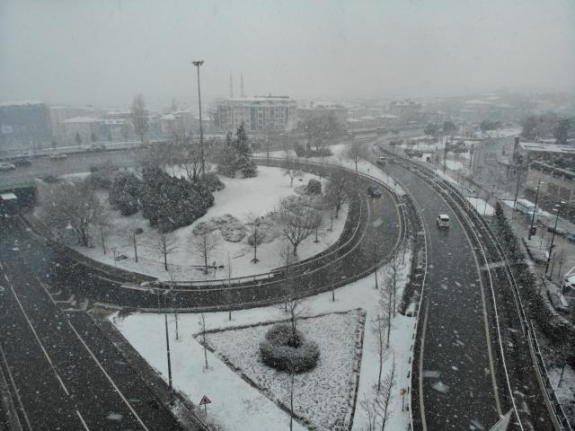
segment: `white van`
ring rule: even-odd
[[[449,228],[450,226],[450,219],[448,215],[446,214],[439,214],[437,217],[436,221],[439,228]]]

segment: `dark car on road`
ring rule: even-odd
[[[382,192],[381,191],[378,187],[374,186],[369,186],[368,189],[368,194],[373,197],[380,197],[382,196]]]
[[[14,160],[13,163],[16,167],[24,167],[32,165],[32,161],[28,158],[26,157],[22,157]]]

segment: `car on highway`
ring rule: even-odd
[[[13,164],[5,162],[1,162],[3,163],[0,163],[0,171],[8,171],[16,169],[16,166]]]
[[[32,165],[32,161],[27,157],[22,157],[14,160],[13,163],[16,167],[24,167]]]
[[[55,161],[60,160],[64,160],[68,158],[67,154],[62,153],[60,154],[54,154],[50,156],[50,160],[54,160]]]
[[[368,189],[368,194],[373,197],[380,197],[382,196],[382,192],[381,191],[378,187],[374,186],[369,186]]]
[[[446,214],[439,214],[436,219],[436,222],[439,228],[449,228],[450,226],[450,219],[448,215]]]

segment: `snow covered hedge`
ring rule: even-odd
[[[315,342],[306,340],[301,332],[295,330],[295,337],[291,326],[284,324],[274,325],[267,333],[265,339],[260,345],[260,352],[262,360],[266,365],[282,371],[291,371],[299,373],[311,370],[316,366],[320,353],[318,345]]]

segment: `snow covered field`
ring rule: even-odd
[[[363,339],[364,313],[358,310],[345,313],[330,314],[299,320],[298,328],[309,340],[317,342],[321,352],[318,364],[312,371],[296,375],[294,381],[294,412],[304,424],[308,423],[319,430],[349,429],[355,400],[355,393],[361,355],[361,344]],[[289,409],[290,405],[290,373],[279,372],[263,364],[259,358],[259,343],[263,341],[272,324],[266,324],[216,332],[207,335],[207,343],[217,356],[224,360],[258,387],[267,397]]]
[[[203,348],[193,336],[199,332],[198,314],[178,314],[180,340],[175,339],[174,315],[170,315],[169,322],[170,340],[174,386],[188,396],[193,402],[198,403],[203,395],[207,395],[213,402],[208,408],[208,418],[217,423],[225,430],[237,430],[264,431],[289,428],[289,416],[266,396],[248,383],[214,354],[208,351],[209,368],[205,371]],[[376,312],[380,290],[374,289],[374,277],[370,276],[336,290],[336,302],[332,301],[330,292],[310,297],[303,302],[310,316],[326,313],[345,312],[360,309],[366,312],[366,320],[358,391],[352,430],[362,430],[367,420],[367,414],[360,405],[361,400],[372,399],[378,374],[378,358],[376,337],[371,328],[371,322]],[[389,370],[393,360],[396,365],[396,384],[391,402],[391,416],[386,428],[392,430],[405,430],[409,421],[409,412],[402,409],[401,389],[409,387],[410,351],[416,318],[398,314],[393,318],[390,342],[390,350],[384,365],[384,376]],[[123,318],[116,317],[112,319],[116,326],[142,356],[167,379],[167,366],[165,349],[163,315],[136,313]],[[255,309],[234,311],[230,322],[227,312],[209,313],[205,315],[207,330],[233,328],[286,319],[284,312],[275,306]],[[400,271],[398,298],[409,274],[410,251],[406,251]],[[242,351],[245,338],[228,336],[225,344],[220,339],[219,346],[226,344],[226,349]],[[328,347],[330,353],[322,351],[322,355],[338,354],[345,355],[347,342],[336,343]],[[327,406],[308,411],[311,422],[318,423]],[[253,363],[257,358],[247,357],[240,360]],[[385,267],[380,272],[380,283],[384,278]],[[296,423],[294,429],[300,430],[307,429]],[[326,333],[323,337],[328,339],[336,334]]]
[[[205,215],[190,225],[176,230],[172,234],[176,241],[175,250],[169,254],[168,259],[172,275],[164,270],[163,257],[154,246],[156,230],[149,227],[148,221],[142,217],[141,213],[126,217],[121,216],[118,211],[110,209],[111,227],[106,241],[108,251],[105,255],[98,239],[94,239],[95,248],[76,247],[76,250],[94,259],[114,266],[114,254],[110,251],[114,249],[116,256],[124,255],[127,259],[116,261],[117,266],[169,281],[172,276],[177,280],[218,279],[227,278],[228,258],[232,268],[232,277],[248,276],[266,272],[283,265],[279,251],[287,245],[280,235],[271,242],[258,245],[257,257],[260,261],[256,264],[250,262],[255,251],[247,242],[247,235],[242,241],[235,243],[224,241],[218,231],[216,236],[220,239],[209,260],[209,264],[224,265],[223,269],[215,270],[204,276],[202,258],[199,253],[191,244],[194,228],[198,223],[228,214],[232,215],[245,224],[248,215],[264,216],[278,207],[281,199],[287,196],[296,194],[295,188],[308,183],[311,178],[320,179],[316,176],[306,173],[301,179],[296,178],[292,187],[290,187],[290,178],[283,175],[283,169],[259,166],[257,178],[241,179],[220,178],[226,187],[222,190],[214,193],[215,202]],[[315,237],[314,233],[298,246],[298,259],[306,259],[328,248],[339,238],[347,218],[347,205],[344,205],[338,219],[334,219],[333,230],[329,230],[331,223],[329,214],[324,211],[324,220],[318,231],[319,242],[314,242]],[[138,262],[134,260],[133,232],[138,228],[143,228],[143,233],[136,235]],[[324,190],[327,181],[321,179]]]

